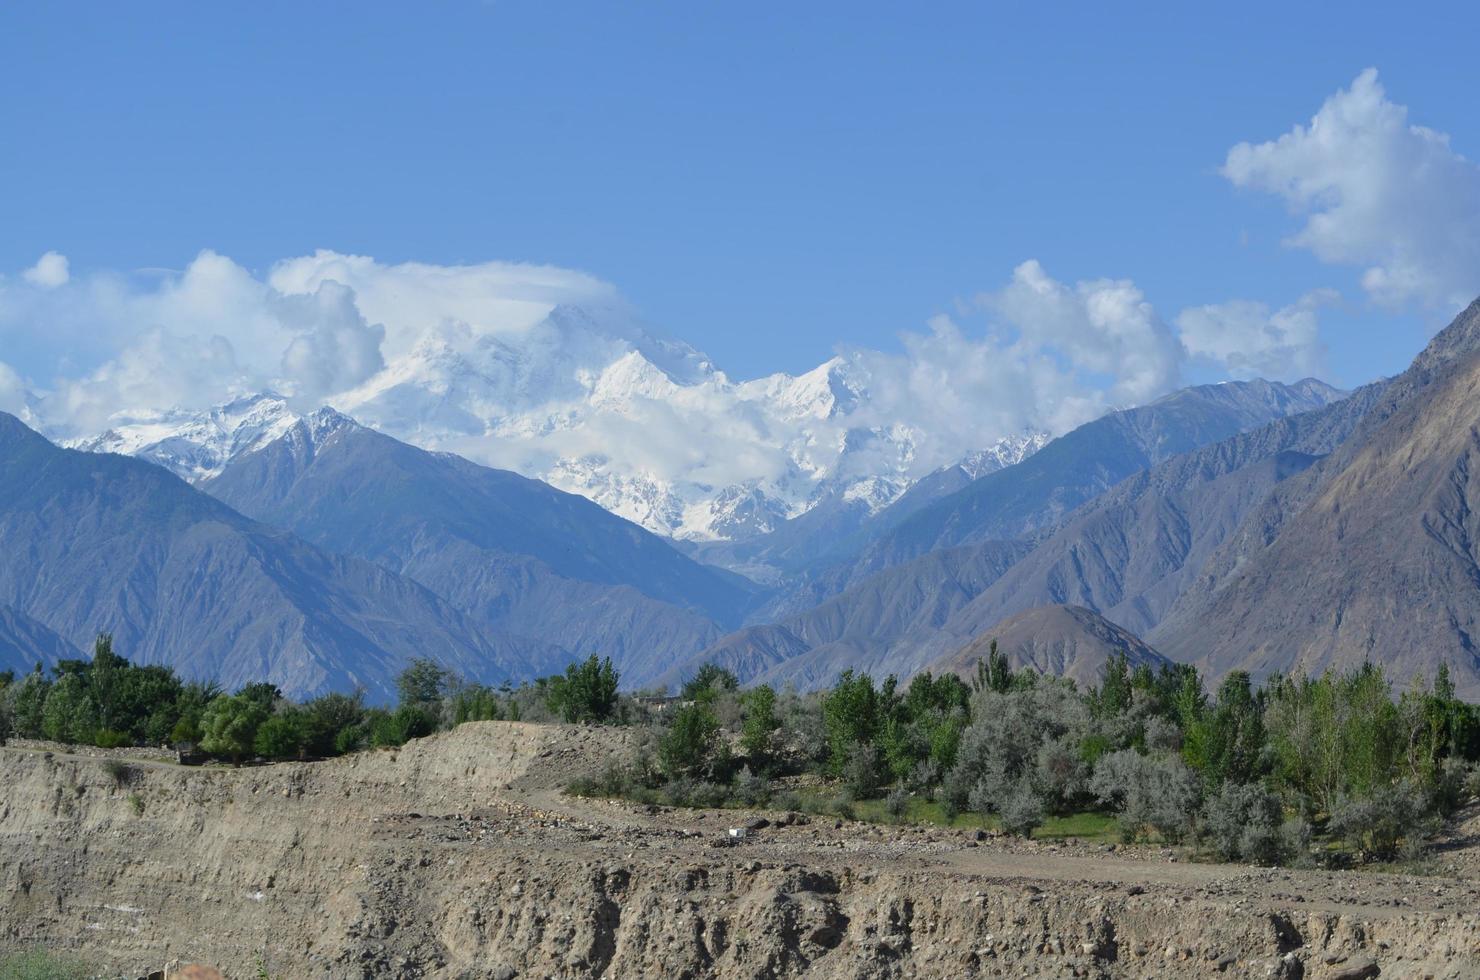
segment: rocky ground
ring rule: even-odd
[[[1187,977],[1480,977],[1480,816],[1461,821],[1440,846],[1434,876],[1292,871],[1196,863],[1164,849],[1022,842],[941,829],[880,827],[766,812],[672,810],[565,798],[558,787],[624,749],[620,731],[482,722],[402,748],[322,763],[198,770],[133,756],[122,773],[101,754],[77,755],[36,745],[0,748],[0,947],[45,946],[84,954],[121,975],[138,976],[174,960],[216,963],[233,976],[330,977]],[[728,831],[751,825],[738,841]]]

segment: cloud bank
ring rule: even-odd
[[[1389,101],[1374,69],[1368,69],[1325,101],[1308,125],[1298,125],[1278,139],[1261,143],[1240,143],[1230,150],[1221,172],[1234,185],[1275,194],[1304,224],[1287,243],[1311,250],[1322,262],[1362,268],[1362,286],[1373,300],[1390,307],[1414,302],[1448,312],[1465,306],[1480,290],[1480,168],[1451,149],[1449,135],[1410,122],[1407,107]]]

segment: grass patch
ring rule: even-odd
[[[851,802],[852,819],[881,824],[911,824],[963,829],[1001,830],[1000,821],[995,817],[972,812],[961,812],[948,820],[942,805],[935,801],[912,796],[908,802],[904,813],[899,819],[889,814],[885,799],[874,799]],[[1119,840],[1118,824],[1114,816],[1096,812],[1085,812],[1061,816],[1049,816],[1033,834],[1033,839],[1050,841],[1076,838],[1089,843],[1113,843]],[[832,804],[836,797],[822,789],[799,794],[804,808],[810,812],[839,816]]]
[[[34,950],[20,953],[0,953],[0,976],[8,980],[88,980],[95,975],[89,966],[78,959],[42,950]]]

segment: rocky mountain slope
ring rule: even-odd
[[[113,632],[118,649],[138,663],[169,663],[188,678],[217,679],[228,687],[268,679],[294,697],[364,686],[374,698],[389,695],[395,673],[413,656],[430,656],[474,680],[522,679],[562,653],[543,641],[486,633],[470,618],[416,583],[365,560],[326,553],[287,533],[252,521],[152,464],[126,457],[61,450],[11,416],[0,414],[0,573],[0,601],[33,618],[78,648],[89,648],[97,632]]]
[[[1115,412],[1080,427],[1051,442],[1018,465],[990,473],[889,527],[887,510],[878,519],[888,530],[864,547],[854,565],[869,572],[893,565],[935,549],[986,540],[1017,538],[1056,524],[1069,512],[1130,475],[1178,455],[1258,427],[1276,419],[1319,408],[1344,398],[1346,393],[1309,378],[1292,386],[1260,380],[1199,386],[1179,390],[1147,406]]]
[[[865,579],[850,590],[775,624],[752,626],[728,636],[675,666],[658,681],[676,686],[709,661],[728,668],[746,683],[792,684],[803,690],[826,686],[846,669],[907,676],[971,637],[945,633],[942,629],[952,616],[1026,554],[1030,546],[1021,542],[991,542],[937,551]]]
[[[422,584],[490,630],[533,636],[574,653],[613,656],[628,683],[638,684],[676,659],[701,649],[738,621],[756,589],[743,578],[692,561],[652,534],[585,499],[514,474],[483,467],[453,455],[429,453],[369,429],[327,408],[296,421],[279,439],[230,461],[219,475],[200,484],[205,491],[252,518],[283,528],[324,549],[368,559]],[[549,674],[560,664],[537,665]]]
[[[83,656],[78,649],[37,620],[7,605],[0,604],[0,671],[12,671],[18,675],[28,672],[38,663],[49,668],[59,660]]]
[[[1071,605],[1049,605],[1027,610],[998,624],[967,645],[930,664],[926,669],[934,674],[951,673],[967,678],[975,676],[978,662],[985,661],[994,641],[1016,669],[1027,668],[1046,675],[1067,677],[1086,687],[1100,683],[1105,665],[1113,654],[1124,653],[1133,667],[1144,665],[1155,668],[1171,663],[1133,634],[1085,607]]]
[[[1112,482],[1159,458],[1169,469],[1146,484],[1160,489],[1184,480],[1190,499],[1212,507],[1212,497],[1191,484],[1208,480],[1193,475],[1234,468],[1230,462],[1194,461],[1175,450],[1247,429],[1271,416],[1298,418],[1307,406],[1333,413],[1343,403],[1340,392],[1314,381],[1288,386],[1252,382],[1191,388],[1147,407],[1113,414],[1057,439],[1018,465],[992,472],[885,531],[859,558],[824,566],[771,598],[747,628],[680,664],[662,679],[677,680],[707,660],[722,663],[744,678],[811,687],[826,685],[847,667],[907,675],[962,646],[1012,613],[1043,605],[1071,602],[1103,608],[1067,582],[1082,567],[1074,564],[1068,576],[1052,570],[1028,587],[1014,569],[1022,559],[1038,555],[1046,536],[1049,552],[1066,546],[1050,531],[1068,519],[1067,540],[1078,540],[1066,509],[1096,498]],[[1327,448],[1354,425],[1313,419],[1255,437],[1232,455],[1239,460],[1263,458],[1285,443]],[[912,536],[916,520],[942,521],[952,529],[942,534],[972,539],[992,528],[1023,539],[1009,542],[988,540],[953,548],[928,546]],[[1226,506],[1257,497],[1258,476],[1246,475],[1247,485]],[[1340,420],[1359,417],[1364,401],[1337,414]],[[1168,499],[1160,490],[1150,493],[1152,514]],[[1016,586],[1005,590],[999,580],[1015,576]],[[1138,538],[1121,551],[1151,545]],[[1217,533],[1198,539],[1204,550]]]
[[[949,626],[959,633],[972,636],[1019,612],[1050,603],[1071,603],[1088,607],[1138,635],[1153,629],[1209,559],[1278,484],[1304,471],[1349,436],[1380,397],[1384,385],[1376,383],[1331,406],[1278,420],[1252,431],[1172,459],[1127,479],[1070,514],[1059,527],[1036,543],[1031,552],[958,612]]]
[[[1215,554],[1151,636],[1160,649],[1179,659],[1196,659],[1216,674],[1240,667],[1259,675],[1288,670],[1314,671],[1371,660],[1383,663],[1400,683],[1413,675],[1430,676],[1441,662],[1448,662],[1463,693],[1480,695],[1480,653],[1474,644],[1480,625],[1480,550],[1475,547],[1480,487],[1475,484],[1480,408],[1473,395],[1480,386],[1480,304],[1479,300],[1436,337],[1411,368],[1387,386],[1350,438],[1316,465],[1277,486]]]

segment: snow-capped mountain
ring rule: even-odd
[[[942,447],[938,434],[878,403],[869,352],[844,352],[803,375],[778,374],[734,383],[702,354],[681,342],[656,337],[619,312],[556,306],[549,316],[523,331],[480,335],[452,324],[429,333],[366,382],[331,399],[335,408],[400,440],[539,478],[582,496],[659,534],[691,541],[743,540],[766,534],[826,501],[862,502],[869,514],[891,505],[918,479],[944,466],[959,465],[973,476],[1020,459],[1047,439],[1040,433],[1013,433],[987,445]],[[142,456],[195,483],[214,475],[230,460],[286,433],[299,416],[288,398],[263,392],[205,412],[119,413],[106,433],[68,443],[76,448]]]
[[[115,426],[96,436],[63,442],[68,448],[133,456],[148,460],[171,470],[191,483],[216,475],[231,459],[265,445],[286,433],[299,418],[282,396],[268,392],[242,397],[202,413],[175,410],[162,413],[117,414]]]

